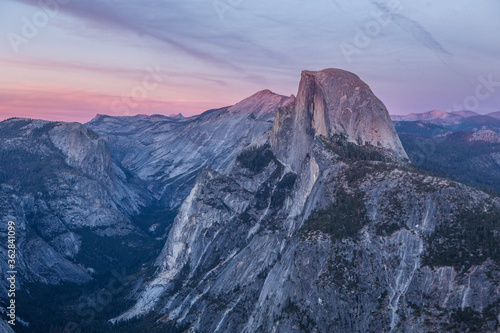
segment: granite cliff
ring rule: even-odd
[[[224,172],[206,169],[198,175],[196,182],[180,209],[166,243],[156,262],[157,272],[136,294],[136,305],[112,321],[116,323],[143,316],[161,323],[201,332],[371,332],[473,331],[494,332],[499,328],[499,258],[496,247],[499,239],[500,200],[456,182],[422,173],[407,162],[405,153],[384,107],[357,77],[347,72],[329,69],[319,72],[303,72],[297,100],[276,113],[273,129],[263,139],[238,154]]]

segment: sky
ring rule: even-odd
[[[471,1],[459,0],[428,1],[390,0],[313,0],[309,1],[241,0],[1,0],[0,8],[0,120],[12,117],[25,117],[55,120],[88,122],[97,114],[120,116],[140,114],[164,114],[181,113],[187,117],[210,109],[231,105],[263,89],[286,95],[296,94],[301,70],[319,70],[332,67],[348,70],[360,76],[384,103],[392,115],[435,110],[451,111],[468,109],[482,114],[500,110],[500,44],[497,39],[500,29],[500,0]]]

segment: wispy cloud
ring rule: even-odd
[[[419,22],[404,15],[399,13],[393,13],[387,6],[387,5],[380,1],[370,0],[372,4],[387,15],[391,17],[397,25],[410,34],[416,41],[420,43],[424,46],[436,52],[448,55],[452,54],[447,50],[434,38],[432,34],[423,27]]]
[[[186,54],[206,63],[240,72],[245,72],[237,60],[227,56],[227,52],[233,50],[248,50],[248,60],[252,58],[253,50],[271,57],[278,57],[273,50],[265,48],[247,35],[238,35],[228,31],[222,35],[218,32],[213,34],[214,24],[219,25],[218,19],[211,2],[193,1],[188,2],[151,0],[146,1],[134,0],[124,1],[112,0],[106,1],[93,0],[71,1],[59,9],[80,18],[100,23],[98,27],[105,27],[123,29],[133,32],[141,36],[148,36],[160,41]],[[38,7],[38,0],[16,0],[20,2]]]
[[[495,1],[471,3],[466,0],[452,0],[416,2],[400,0],[404,11],[391,14],[391,24],[351,63],[347,63],[338,46],[342,40],[351,41],[359,29],[363,30],[374,9],[387,13],[389,1],[375,0],[354,1],[340,0],[319,0],[311,2],[270,0],[265,2],[247,1],[239,2],[235,9],[227,11],[222,22],[211,0],[72,0],[60,8],[62,14],[55,17],[29,45],[24,45],[22,55],[15,57],[0,49],[0,66],[7,67],[0,78],[0,87],[10,87],[17,82],[32,82],[52,87],[67,87],[77,91],[92,91],[111,96],[130,95],[131,89],[141,84],[145,67],[160,64],[164,78],[159,87],[147,96],[159,101],[163,98],[170,100],[183,99],[185,103],[168,105],[190,108],[187,100],[198,106],[198,100],[220,100],[219,104],[198,108],[199,112],[210,107],[232,104],[264,88],[286,94],[295,93],[301,70],[339,67],[356,73],[365,78],[390,109],[413,112],[423,108],[435,108],[463,98],[459,94],[469,94],[478,75],[500,73],[494,64],[500,51],[500,44],[492,42],[500,26],[494,15],[500,10],[500,3]],[[3,24],[13,31],[21,31],[23,15],[29,15],[30,9],[37,8],[39,0],[7,0],[9,12]],[[89,108],[89,114],[100,112],[98,102]],[[70,106],[78,109],[78,103],[67,102]],[[232,0],[219,0],[231,5]],[[446,91],[436,91],[446,86]],[[493,104],[493,98],[487,102]]]
[[[115,67],[107,65],[92,64],[75,62],[57,61],[45,59],[36,59],[24,60],[16,59],[0,58],[0,67],[1,65],[12,67],[12,66],[31,69],[41,69],[59,71],[94,72],[103,75],[113,76],[119,78],[124,78],[135,79],[143,77],[145,69],[119,67]],[[214,83],[221,86],[227,86],[223,76],[208,77],[200,72],[163,71],[162,69],[161,75],[167,77],[172,77],[191,78]]]

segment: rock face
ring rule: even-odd
[[[327,69],[316,72],[303,70],[296,101],[288,107],[280,110],[274,123],[271,144],[279,159],[292,166],[295,171],[308,152],[315,138],[320,135],[329,138],[335,135],[345,136],[347,141],[360,145],[370,145],[382,148],[398,159],[408,159],[384,105],[372,92],[369,86],[352,73],[337,69]]]
[[[153,278],[136,294],[137,304],[113,321],[119,324],[121,320],[147,315],[159,321],[202,332],[384,332],[469,331],[495,332],[499,326],[500,292],[498,288],[500,258],[496,249],[500,233],[500,200],[456,182],[423,174],[402,161],[406,157],[383,106],[354,74],[333,70],[304,72],[296,102],[279,110],[268,143],[260,142],[240,152],[224,171],[206,170],[198,175],[195,185],[181,207],[165,245],[156,262],[158,269]],[[343,112],[347,107],[353,112],[349,115]],[[374,124],[362,118],[364,113]]]
[[[27,119],[10,119],[0,123],[0,234],[6,239],[7,221],[16,221],[18,236],[17,268],[19,286],[26,295],[20,296],[20,301],[35,304],[44,300],[32,299],[34,287],[38,293],[53,293],[52,287],[67,283],[100,285],[124,274],[139,272],[156,258],[162,246],[175,211],[194,185],[197,174],[206,166],[223,171],[241,150],[260,139],[271,127],[277,108],[288,104],[295,97],[286,97],[264,90],[231,107],[208,111],[201,115],[184,119],[180,114],[169,117],[159,115],[127,117],[98,116],[87,125]],[[42,331],[52,330],[53,326],[43,326],[45,315],[32,313],[24,307],[34,330]],[[80,306],[81,300],[68,298],[59,294],[47,305],[68,308]],[[8,271],[5,243],[0,245],[0,272]],[[5,280],[0,286],[0,304],[6,300]]]
[[[156,116],[117,117],[97,116],[87,127],[80,124],[16,118],[0,122],[0,187],[0,210],[3,215],[0,232],[5,233],[8,220],[16,221],[20,236],[19,270],[25,282],[39,282],[49,284],[65,282],[83,283],[89,281],[98,268],[91,266],[99,263],[92,257],[100,257],[97,253],[81,253],[82,247],[88,252],[88,245],[103,242],[96,250],[125,252],[117,238],[128,239],[132,247],[149,240],[132,218],[158,198],[170,207],[177,207],[189,192],[198,173],[206,166],[222,171],[239,151],[261,137],[272,125],[272,120],[278,107],[288,104],[294,97],[289,98],[264,90],[231,107],[209,111],[193,118]],[[3,271],[7,270],[5,259],[0,264]],[[118,261],[112,254],[106,253],[105,257]],[[6,259],[4,243],[0,250]],[[88,127],[100,130],[101,135]]]
[[[240,151],[257,140],[270,129],[275,114],[278,108],[292,102],[294,97],[287,97],[275,94],[268,90],[263,90],[230,107],[208,111],[198,116],[187,118],[156,116],[114,117],[98,116],[86,125],[106,139],[116,160],[147,183],[150,190],[161,203],[171,208],[178,208],[193,186],[197,174],[204,168],[211,168],[218,171],[223,171]]]
[[[140,186],[140,180],[127,177],[126,173],[112,161],[108,145],[94,132],[77,123],[63,123],[24,119],[11,119],[0,123],[0,154],[2,162],[0,166],[0,188],[1,234],[6,235],[7,221],[15,221],[18,238],[17,268],[21,284],[32,282],[48,284],[58,284],[63,282],[82,283],[90,281],[94,272],[98,271],[99,260],[92,260],[93,254],[89,252],[89,235],[106,242],[112,237],[127,237],[139,230],[131,221],[130,216],[136,214],[150,199],[150,194]],[[0,263],[1,271],[8,271],[6,259]],[[2,258],[6,258],[6,242],[1,245]]]

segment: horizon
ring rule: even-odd
[[[98,113],[93,116],[87,121],[65,120],[55,120],[39,118],[16,116],[4,118],[5,119],[0,118],[0,122],[12,119],[26,119],[39,120],[53,122],[76,122],[82,124],[86,124],[99,117],[130,117],[130,118],[143,116],[148,117],[160,116],[165,117],[174,118],[180,115],[182,118],[186,119],[192,117],[201,115],[209,111],[220,109],[233,106],[235,104],[231,105],[215,108],[202,111],[202,112],[189,115],[185,115],[181,112],[177,113],[164,114],[158,113],[147,114],[143,113],[120,115],[102,114]],[[402,117],[412,115],[424,114],[438,111],[452,114],[458,112],[464,111],[465,112],[473,112],[480,116],[487,116],[493,113],[499,113],[500,111],[493,111],[486,113],[481,113],[473,111],[468,110],[450,111],[445,111],[435,109],[421,112],[415,112],[404,114],[395,114],[388,112],[391,117]],[[397,120],[392,119],[393,122]]]
[[[139,0],[111,1],[90,0],[84,3],[68,0],[10,0],[0,3],[3,37],[0,52],[0,68],[3,74],[0,83],[0,121],[14,117],[24,117],[47,120],[88,122],[98,114],[113,116],[144,114],[180,114],[190,116],[234,104],[265,88],[284,96],[296,94],[302,70],[318,70],[334,67],[353,72],[366,82],[392,115],[405,115],[433,110],[450,111],[470,110],[483,114],[500,111],[500,69],[494,66],[500,47],[495,41],[500,24],[493,14],[500,10],[500,3],[491,1],[474,4],[464,0],[456,1],[414,3],[401,0],[386,2],[368,0],[358,3],[329,0],[306,4],[296,1],[284,7],[280,2],[255,3],[241,0],[197,2],[152,1],[145,7]]]

